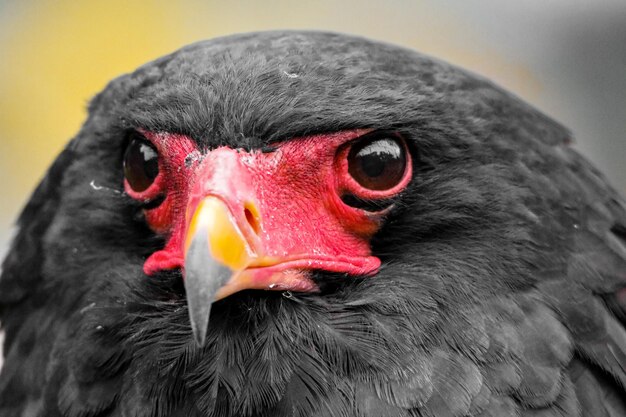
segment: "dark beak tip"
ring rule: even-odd
[[[189,296],[188,298],[189,318],[193,337],[198,347],[203,347],[205,343],[210,315],[211,303],[204,300],[190,301]]]
[[[206,341],[207,332],[212,304],[219,289],[226,284],[232,275],[232,270],[213,259],[208,250],[208,243],[205,233],[199,233],[192,242],[186,254],[184,280],[191,327],[195,341],[198,347],[203,347]]]
[[[194,339],[197,347],[200,348],[204,347],[206,340],[206,327],[204,331],[203,331],[192,325],[192,330]]]

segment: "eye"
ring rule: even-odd
[[[158,153],[155,147],[150,143],[137,134],[132,137],[124,154],[123,168],[125,177],[132,190],[139,192],[145,191],[153,183],[159,172]]]
[[[396,186],[403,180],[406,169],[407,161],[405,147],[396,136],[388,134],[381,134],[371,137],[364,138],[353,145],[348,154],[348,172],[352,178],[362,186],[368,189],[377,191],[388,190]]]

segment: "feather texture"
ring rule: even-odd
[[[626,210],[623,199],[606,183],[601,174],[571,148],[568,130],[486,81],[408,50],[343,35],[312,32],[271,32],[234,36],[192,45],[112,81],[89,105],[89,118],[49,171],[19,218],[20,230],[4,263],[0,284],[0,317],[5,333],[5,365],[0,376],[0,415],[11,416],[111,417],[116,416],[435,416],[573,416],[612,417],[626,415]],[[189,135],[203,150],[224,146],[251,150],[310,134],[356,128],[378,128],[398,131],[406,138],[415,157],[415,176],[372,241],[372,252],[384,262],[376,277],[342,277],[320,271],[313,277],[324,290],[318,294],[243,291],[214,304],[205,348],[197,348],[193,342],[180,270],[147,277],[142,270],[143,260],[164,243],[148,229],[135,202],[123,193],[121,164],[125,133],[132,128]]]

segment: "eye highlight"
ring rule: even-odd
[[[159,157],[157,149],[149,142],[138,134],[132,136],[124,154],[123,165],[124,174],[129,186],[136,192],[142,192],[146,190],[151,186],[158,175],[159,171]]]
[[[349,175],[359,184],[368,190],[381,191],[392,189],[400,183],[405,176],[407,161],[405,146],[394,136],[390,134],[381,134],[365,138],[352,145],[347,157]]]

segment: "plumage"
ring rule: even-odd
[[[626,416],[626,205],[604,177],[571,147],[571,134],[565,128],[484,79],[410,50],[345,35],[315,32],[267,32],[232,36],[191,45],[112,81],[90,104],[86,123],[49,170],[18,220],[20,230],[3,265],[0,281],[0,318],[5,333],[5,363],[0,376],[0,413],[4,416],[435,416]],[[320,270],[311,275],[321,292],[242,291],[213,303],[204,347],[197,347],[192,333],[181,269],[162,270],[148,277],[142,268],[147,257],[164,246],[169,238],[150,229],[141,205],[125,191],[122,161],[129,131],[165,132],[190,138],[201,153],[224,146],[244,152],[270,152],[276,144],[355,128],[398,132],[406,141],[414,162],[411,182],[397,196],[371,239],[371,253],[383,262],[375,276],[357,276]]]

